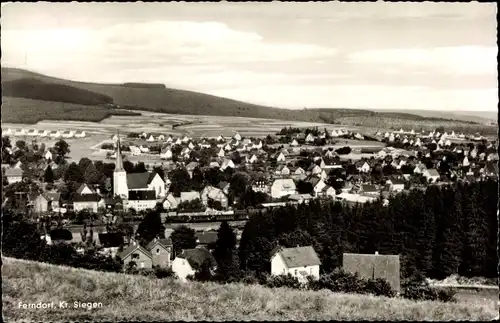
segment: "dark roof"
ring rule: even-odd
[[[122,234],[118,232],[107,232],[103,233],[98,233],[100,244],[104,247],[118,247],[123,244],[123,234]]]
[[[218,183],[217,187],[222,190],[223,189],[228,185],[229,185],[229,183],[225,181],[221,181],[223,182]]]
[[[129,191],[129,200],[156,200],[156,192],[153,190],[146,190],[142,191]]]
[[[490,173],[498,174],[499,170],[498,165],[497,163],[487,163],[486,168],[486,170]]]
[[[279,253],[286,265],[290,268],[319,265],[321,264],[321,262],[313,247],[311,246],[304,247],[286,248],[278,249],[277,253]]]
[[[64,240],[69,241],[73,239],[71,231],[70,231],[66,229],[55,229],[51,230],[49,235],[50,235],[52,241],[57,240]]]
[[[399,291],[400,289],[400,264],[399,255],[386,255],[364,254],[359,254],[343,253],[343,268],[346,272],[353,273],[357,273],[364,278],[381,278],[386,279],[394,290]]]
[[[117,255],[123,260],[129,255],[136,251],[140,251],[149,257],[152,258],[152,256],[150,252],[141,246],[137,243],[137,244],[134,245],[134,244],[129,245],[127,248]]]
[[[320,180],[320,178],[314,176],[310,176],[307,178],[307,182],[311,183],[313,187],[318,184],[318,183]]]
[[[120,198],[118,197],[113,198],[107,197],[105,198],[104,199],[104,203],[107,205],[117,205],[115,204],[120,203],[122,202]]]
[[[76,194],[73,199],[73,202],[96,202],[100,201],[101,197],[97,194],[93,193],[94,194]]]
[[[149,183],[150,183],[156,174],[157,173],[142,172],[144,173],[135,173],[127,174],[127,184],[128,188],[132,190],[135,189],[147,188]]]
[[[196,248],[192,249],[185,250],[177,257],[187,260],[193,269],[198,269],[205,263],[211,266],[216,266],[216,261],[212,255],[207,249],[203,248]]]
[[[371,184],[362,184],[362,191],[365,192],[377,192],[377,190],[375,186]]]
[[[405,181],[401,179],[393,178],[391,179],[390,180],[393,185],[398,185],[405,184]]]
[[[164,239],[154,239],[145,247],[149,250],[150,250],[158,243],[164,246],[164,247],[173,246],[173,244],[170,238],[166,238]]]
[[[218,235],[217,232],[198,232],[197,231],[196,236],[200,244],[212,244],[216,242],[217,240]]]

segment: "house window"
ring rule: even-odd
[[[294,274],[297,275],[298,274],[298,270],[296,269],[295,268]]]
[[[160,254],[160,250],[161,249],[157,248],[156,253],[159,254]]]
[[[134,259],[138,259],[139,258],[139,254],[137,253],[132,254],[132,257],[130,258]]]
[[[140,268],[144,268],[145,266],[144,261],[141,261],[140,264]]]

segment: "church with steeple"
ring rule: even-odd
[[[121,143],[119,133],[117,133],[116,152],[116,161],[113,176],[113,195],[118,196],[123,200],[123,204],[125,209],[133,208],[137,211],[141,210],[152,209],[156,206],[156,203],[161,201],[166,195],[165,183],[161,176],[156,173],[147,172],[141,173],[132,173],[128,174],[124,168],[123,163],[123,157],[121,151]]]

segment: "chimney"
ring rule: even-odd
[[[379,255],[378,251],[375,251],[375,255]]]

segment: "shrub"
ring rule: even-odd
[[[364,290],[368,293],[378,296],[394,297],[395,293],[392,289],[389,283],[385,280],[380,278],[375,278],[377,279],[368,279],[365,284]]]
[[[270,288],[274,288],[287,287],[297,289],[301,289],[302,285],[297,278],[289,274],[285,275],[271,276],[269,276],[266,281],[266,286]]]
[[[328,289],[334,292],[354,293],[369,294],[380,296],[394,297],[395,293],[387,281],[379,278],[375,279],[365,279],[360,277],[356,274],[348,273],[340,269],[337,269],[329,274],[323,276],[317,281],[309,277],[307,285],[309,289],[314,290]]]
[[[457,299],[455,297],[456,291],[452,289],[446,289],[438,288],[430,286],[423,276],[419,273],[416,273],[404,281],[402,285],[402,297],[414,300],[438,300],[444,302],[453,302]]]
[[[175,277],[175,274],[171,268],[171,267],[166,268],[162,267],[155,267],[154,269],[154,273],[156,277],[160,279],[172,277]]]

